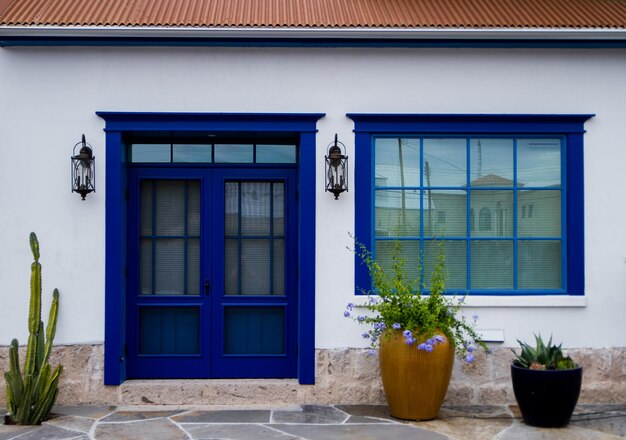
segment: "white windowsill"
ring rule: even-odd
[[[464,307],[479,307],[483,308],[488,307],[502,308],[517,307],[548,308],[587,307],[587,296],[581,296],[556,295],[536,296],[493,296],[466,296],[464,303]],[[355,302],[358,306],[362,306],[364,297],[358,296]]]

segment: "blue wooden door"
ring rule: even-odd
[[[132,378],[268,378],[296,377],[297,301],[295,270],[297,266],[296,171],[291,169],[235,168],[167,168],[150,167],[129,170],[129,256],[127,314],[127,377]]]

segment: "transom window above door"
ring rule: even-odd
[[[132,163],[183,163],[187,164],[200,163],[231,164],[297,164],[297,139],[292,136],[283,134],[257,134],[251,135],[233,134],[193,133],[182,135],[140,133],[131,135],[127,140],[128,150],[128,161]]]

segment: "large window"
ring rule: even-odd
[[[394,242],[400,241],[408,269],[415,271],[421,260],[426,274],[430,272],[439,243],[443,243],[449,272],[448,290],[452,292],[478,294],[583,294],[583,259],[582,124],[589,116],[525,116],[349,115],[355,122],[357,167],[356,184],[358,213],[370,213],[358,216],[355,226],[358,239],[369,247],[384,267],[390,268]],[[357,286],[361,288],[370,284],[367,272],[357,263]]]

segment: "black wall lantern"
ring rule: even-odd
[[[338,141],[336,133],[334,141],[328,145],[327,154],[325,157],[326,167],[326,180],[325,190],[333,193],[336,201],[342,192],[348,191],[348,156],[345,154],[346,148],[344,144]]]
[[[92,192],[95,192],[95,158],[91,146],[86,141],[83,133],[81,142],[74,145],[71,161],[72,192],[76,192],[80,194],[83,200],[85,200],[86,195]],[[81,144],[80,152],[77,155],[75,149]]]

